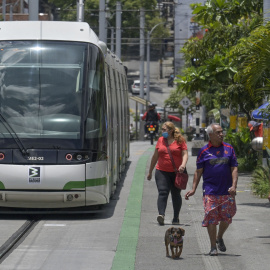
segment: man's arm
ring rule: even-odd
[[[230,187],[228,191],[230,194],[230,195],[234,196],[236,195],[236,191],[238,178],[238,167],[231,167],[232,177],[232,187]]]
[[[192,197],[195,193],[201,177],[203,172],[203,168],[199,169],[198,168],[195,172],[193,180],[192,190],[188,191],[185,195],[185,199],[188,200],[191,195]]]

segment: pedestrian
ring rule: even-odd
[[[249,121],[248,126],[250,131],[251,137],[253,140],[256,137],[263,137],[263,123],[261,123],[254,121]]]
[[[238,176],[238,165],[234,150],[230,144],[223,142],[223,130],[219,124],[214,123],[207,127],[207,133],[209,137],[209,143],[200,149],[197,158],[197,168],[194,175],[192,190],[188,191],[185,196],[186,201],[195,193],[201,177],[203,174],[203,200],[205,215],[202,224],[203,227],[207,227],[211,245],[209,256],[218,256],[217,248],[224,253],[227,250],[223,238],[224,233],[232,222],[232,218],[236,212],[236,206],[235,199]],[[218,232],[217,231],[217,225],[219,225]]]
[[[152,176],[152,171],[156,165],[155,177],[158,193],[157,205],[159,214],[157,220],[160,225],[164,225],[165,214],[169,193],[171,193],[173,207],[174,213],[172,224],[180,224],[179,217],[180,212],[182,204],[181,190],[174,186],[175,176],[176,178],[175,170],[170,157],[167,147],[168,146],[172,155],[175,165],[179,172],[186,172],[186,166],[188,158],[188,154],[187,147],[185,140],[181,133],[177,134],[175,131],[175,125],[171,122],[165,122],[162,126],[162,137],[159,138],[156,145],[155,151],[152,157],[148,175],[146,180],[151,180]]]

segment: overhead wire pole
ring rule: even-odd
[[[20,11],[23,15],[24,13],[24,0],[20,0]],[[5,0],[5,1],[6,1],[7,0]]]
[[[83,22],[84,20],[84,0],[77,0],[77,21],[79,22]]]
[[[28,5],[29,3],[29,21],[38,21],[39,19],[38,13],[39,11],[39,1],[33,0],[29,0]]]
[[[105,6],[105,0],[100,0],[99,3],[99,39],[104,42],[107,43],[106,33],[105,29],[106,25],[106,21]]]
[[[151,30],[147,32],[147,100],[150,101],[150,38],[152,33],[157,26],[161,24],[166,24],[163,22],[156,24]]]
[[[263,8],[264,20],[264,24],[265,24],[269,21],[270,17],[270,1],[268,0],[263,0]]]
[[[2,10],[3,20],[6,21],[6,0],[3,0],[2,3]]]
[[[121,3],[118,1],[116,5],[116,54],[121,60],[121,18],[122,10]]]
[[[144,8],[141,8],[140,11],[140,96],[143,100],[144,96],[144,54],[145,56],[144,47],[145,43],[144,41],[145,37],[144,36],[145,18],[145,13]],[[143,104],[141,104],[140,107],[140,113],[143,113]]]

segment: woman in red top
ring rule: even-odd
[[[171,191],[171,194],[174,212],[174,216],[171,224],[179,224],[179,215],[182,203],[181,190],[176,188],[174,185],[175,176],[176,176],[175,172],[170,156],[168,152],[166,141],[167,141],[175,164],[179,171],[180,172],[184,172],[186,169],[186,164],[188,159],[188,155],[187,146],[184,138],[176,128],[172,122],[165,122],[162,127],[162,136],[158,140],[155,151],[152,157],[148,175],[146,180],[151,180],[152,176],[152,172],[157,162],[155,177],[156,183],[158,190],[158,198],[157,203],[159,214],[157,220],[160,225],[164,225],[164,220],[168,197]]]

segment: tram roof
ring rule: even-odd
[[[98,45],[99,40],[97,36],[87,23],[83,22],[77,22],[55,21],[8,21],[6,22],[0,22],[0,40],[47,40],[70,41],[89,42]]]

